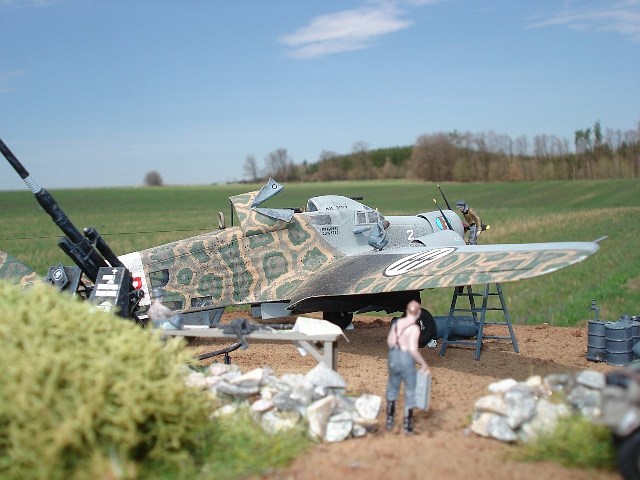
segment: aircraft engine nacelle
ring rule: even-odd
[[[434,247],[442,246],[461,245],[465,244],[464,238],[456,232],[451,230],[442,230],[429,234],[414,238],[411,245],[421,246]]]
[[[449,230],[449,223],[453,229],[459,236],[464,237],[464,226],[459,216],[454,212],[450,210],[445,210],[441,212],[439,211],[434,211],[418,214],[417,216],[427,221],[431,227],[434,233],[436,233],[440,231]],[[443,217],[443,213],[447,218]]]

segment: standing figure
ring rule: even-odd
[[[477,245],[477,238],[480,234],[482,230],[482,224],[480,216],[476,212],[473,208],[470,208],[468,204],[464,200],[460,200],[456,202],[457,208],[461,211],[467,224],[469,228],[469,238],[466,243],[470,245]]]
[[[163,304],[164,294],[164,290],[161,288],[154,288],[153,291],[154,299],[148,310],[147,314],[154,327],[167,330],[182,329],[183,327],[183,320],[179,312],[175,312]]]
[[[420,371],[424,373],[430,372],[426,362],[418,350],[419,343],[420,329],[416,322],[421,314],[421,305],[413,299],[408,305],[404,316],[392,322],[390,331],[387,338],[388,348],[388,383],[386,392],[387,408],[386,430],[392,430],[395,424],[394,416],[395,412],[395,404],[399,394],[401,382],[404,382],[405,391],[404,418],[403,426],[405,433],[413,434],[413,410],[416,404],[416,373],[415,362],[421,365]]]

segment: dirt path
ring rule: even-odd
[[[514,479],[620,479],[619,474],[569,469],[550,463],[522,463],[507,459],[512,447],[498,441],[479,437],[468,430],[474,402],[487,393],[486,388],[492,382],[510,377],[520,382],[531,376],[591,369],[605,372],[615,368],[604,363],[594,363],[586,360],[587,328],[529,327],[515,325],[515,330],[520,352],[515,353],[509,341],[486,341],[479,361],[474,360],[474,351],[470,348],[450,346],[443,357],[439,356],[439,348],[421,350],[433,373],[431,407],[428,412],[418,412],[416,422],[417,435],[406,436],[398,431],[388,433],[381,429],[376,433],[334,444],[320,444],[288,467],[264,477],[271,479],[423,479],[428,478],[489,480]],[[354,322],[355,329],[346,333],[350,341],[339,342],[338,371],[345,379],[352,393],[370,392],[384,397],[387,379],[385,342],[389,318],[358,316]],[[230,359],[244,370],[270,365],[279,376],[285,373],[307,373],[316,363],[310,356],[302,357],[293,345],[253,343],[247,350],[233,352]],[[189,347],[199,352],[221,348],[225,343],[195,341]],[[506,335],[506,328],[495,334]],[[380,426],[384,419],[381,411]]]

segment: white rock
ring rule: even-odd
[[[502,396],[497,394],[489,395],[482,397],[476,401],[475,405],[475,409],[480,413],[487,412],[494,413],[499,415],[506,416],[508,411],[506,402]]]
[[[542,387],[543,381],[541,376],[537,375],[529,377],[525,382],[524,382],[527,387],[534,389],[538,389]]]
[[[305,378],[314,385],[329,388],[346,388],[346,383],[342,376],[337,372],[328,367],[327,365],[321,362],[306,374]]]
[[[253,403],[251,407],[254,412],[263,413],[273,408],[274,407],[273,400],[269,399],[260,398]]]
[[[337,442],[342,441],[349,437],[354,423],[351,416],[348,412],[344,412],[330,417],[326,427],[326,431],[323,439],[328,442]]]
[[[584,386],[589,388],[594,389],[600,390],[605,387],[606,383],[605,377],[604,373],[592,370],[584,370],[576,373],[575,378],[577,383]]]
[[[328,396],[313,403],[307,407],[306,414],[309,425],[309,431],[314,438],[324,438],[326,431],[327,423],[337,403],[337,399],[332,396]]]
[[[371,394],[364,394],[356,399],[355,404],[355,409],[359,416],[365,419],[377,419],[381,406],[382,402],[382,398],[380,396]]]
[[[257,368],[237,377],[230,380],[229,383],[235,385],[244,387],[248,387],[259,386],[262,381],[264,376],[264,372],[262,368]]]
[[[507,378],[509,379],[504,379],[497,382],[491,383],[488,387],[489,392],[494,393],[503,393],[510,388],[517,384],[516,380],[511,378]]]
[[[185,382],[187,386],[195,388],[206,388],[207,386],[206,380],[204,374],[200,372],[192,371],[185,377]]]

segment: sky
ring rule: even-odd
[[[320,0],[106,0],[0,0],[0,137],[45,189],[142,185],[146,173],[155,169],[167,185],[205,185],[244,179],[245,159],[251,154],[262,168],[269,153],[284,147],[294,163],[317,162],[322,152],[350,153],[357,143],[372,149],[415,144],[421,135],[443,132],[494,132],[512,137],[550,134],[573,142],[574,132],[600,122],[604,129],[635,130],[640,120],[640,0]],[[5,160],[0,157],[0,190],[21,190],[27,188]]]

